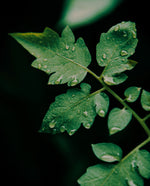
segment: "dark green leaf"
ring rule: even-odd
[[[98,164],[94,166],[88,168],[86,173],[79,178],[78,183],[82,186],[144,186],[144,182],[142,178],[139,174],[135,166],[136,158],[135,154],[132,154],[125,159],[119,163],[115,165],[113,164]]]
[[[107,33],[102,33],[100,39],[100,41],[97,46],[97,61],[100,66],[105,67],[105,68],[102,74],[103,77],[105,82],[109,85],[114,85],[119,84],[123,82],[127,79],[127,77],[123,72],[127,70],[131,70],[136,64],[136,62],[127,59],[135,52],[135,50],[138,41],[136,37],[136,32],[135,23],[129,22],[123,22],[121,23],[116,25],[109,29]]]
[[[109,106],[109,98],[106,94],[102,92],[102,93],[96,95],[95,98],[96,109],[96,113],[101,117],[105,117],[105,116],[107,113]]]
[[[34,56],[37,58],[32,64],[32,66],[41,70],[47,73],[48,74],[52,74],[49,79],[49,84],[61,84],[68,83],[69,86],[73,86],[79,83],[83,80],[87,73],[86,68],[90,63],[91,61],[91,57],[87,47],[86,46],[82,38],[79,38],[75,44],[75,38],[72,32],[68,26],[63,30],[61,37],[55,32],[51,29],[46,27],[43,33],[14,33],[10,35],[14,38],[25,48]]]
[[[59,24],[60,24],[63,26],[68,25],[72,27],[76,27],[84,25],[94,21],[110,13],[121,1],[121,0],[81,0],[66,0],[64,4],[63,13]]]
[[[149,111],[150,111],[150,92],[149,92],[145,90],[143,90],[141,96],[141,104],[144,110]]]
[[[137,153],[137,164],[139,171],[139,172],[141,175],[142,176],[145,178],[149,179],[150,177],[150,153],[148,151],[144,150],[139,150]]]
[[[132,114],[129,110],[125,109],[115,108],[111,110],[108,117],[108,126],[110,135],[114,134],[122,130],[128,125],[132,118]]]
[[[96,111],[95,106],[96,108],[95,101],[95,96],[101,92],[97,91],[91,94],[90,93],[90,88],[91,88],[89,84],[82,83],[81,86],[81,90],[79,89],[69,89],[66,94],[62,94],[56,97],[55,100],[50,106],[43,120],[42,127],[40,131],[43,132],[57,133],[66,131],[70,134],[68,135],[73,135],[78,129],[82,123],[85,128],[89,129],[93,123],[96,115]]]
[[[141,88],[134,86],[127,88],[124,93],[125,96],[127,101],[130,102],[135,102],[138,98],[140,94]]]
[[[116,144],[110,143],[100,143],[96,144],[93,144],[92,147],[93,151],[97,158],[98,158],[103,161],[108,162],[120,161],[122,157],[122,149],[118,146]]]

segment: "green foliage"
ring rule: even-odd
[[[133,69],[137,63],[129,58],[134,53],[138,41],[136,32],[135,23],[128,21],[116,25],[109,29],[107,33],[102,33],[96,48],[96,57],[98,64],[98,68],[104,67],[104,68],[98,77],[94,72],[87,68],[91,61],[91,56],[82,38],[79,38],[75,43],[75,37],[68,25],[62,32],[61,37],[55,32],[49,28],[45,28],[44,33],[17,33],[9,34],[15,39],[36,58],[33,62],[32,66],[47,73],[50,77],[49,78],[48,84],[62,84],[67,83],[68,86],[74,86],[83,81],[87,73],[91,74],[101,85],[100,89],[94,92],[91,92],[91,86],[86,83],[81,83],[80,88],[70,88],[67,92],[56,97],[54,102],[50,106],[44,117],[40,131],[54,134],[66,131],[69,135],[73,135],[79,128],[82,124],[86,129],[90,129],[94,122],[96,115],[102,117],[106,117],[108,112],[108,130],[110,135],[111,135],[123,130],[130,122],[133,116],[134,117],[149,137],[125,156],[122,159],[122,149],[118,146],[112,143],[101,143],[92,145],[93,152],[102,162],[99,164],[88,168],[86,173],[78,180],[78,183],[84,186],[97,186],[101,185],[124,186],[128,185],[131,186],[144,186],[143,178],[150,179],[150,153],[145,150],[139,150],[145,145],[150,142],[150,130],[147,125],[146,121],[150,116],[150,112],[142,119],[127,103],[131,104],[140,98],[142,107],[145,111],[150,111],[150,92],[135,86],[129,87],[124,91],[125,98],[123,99],[111,89],[109,85],[117,85],[124,82],[127,78],[125,71]],[[109,94],[115,98],[123,107],[123,109],[116,107],[109,110],[110,99],[107,94]]]
[[[55,32],[49,28],[45,28],[44,32],[42,33],[15,33],[10,35],[14,38],[26,49],[34,56],[37,58],[32,64],[32,66],[45,72],[48,74],[54,73],[50,76],[48,84],[61,84],[68,83],[68,86],[73,86],[79,83],[83,80],[87,73],[87,71],[83,68],[88,66],[89,65],[91,61],[91,57],[89,52],[82,38],[79,38],[75,44],[75,39],[74,35],[68,26],[63,30],[61,37]]]
[[[133,186],[143,186],[144,182],[142,177],[146,178],[150,178],[150,154],[148,151],[144,150],[138,150],[136,149],[126,157],[121,160],[118,164],[102,163],[96,165],[88,168],[86,173],[82,176],[79,178],[78,183],[82,186],[98,186],[102,185],[107,186],[111,185],[112,186],[128,186],[126,185]],[[119,146],[112,144],[103,143],[101,144],[96,144],[95,146],[97,155],[95,156],[104,161],[106,160],[98,157],[102,155],[102,154],[110,156],[110,152],[114,158],[115,155],[120,155],[120,159],[122,155],[122,152]]]
[[[109,29],[107,33],[102,33],[100,38],[100,42],[97,45],[96,51],[97,53],[97,61],[100,67],[105,67],[105,68],[102,74],[103,79],[104,77],[104,82],[109,85],[115,85],[119,84],[123,82],[127,79],[127,74],[126,76],[123,72],[127,70],[131,70],[136,64],[136,62],[128,60],[128,56],[129,58],[135,51],[136,46],[138,41],[136,37],[136,32],[135,23],[129,22],[123,22],[121,23],[116,25]]]
[[[124,93],[125,96],[127,101],[130,102],[135,102],[138,98],[140,94],[141,88],[135,87],[137,86],[134,86],[127,88]]]
[[[82,83],[81,86],[81,90],[79,89],[72,89],[68,90],[66,94],[63,94],[56,97],[55,102],[52,103],[45,116],[43,120],[42,127],[40,131],[43,132],[48,132],[57,133],[67,131],[69,135],[73,135],[78,129],[82,123],[85,128],[88,129],[91,127],[94,121],[96,115],[96,111],[95,107],[96,107],[95,99],[99,101],[98,99],[102,99],[101,98],[100,90],[90,94],[90,90],[91,88],[89,84]]]
[[[115,9],[115,7],[122,1],[120,0],[80,0],[66,0],[64,4],[64,6],[60,22],[58,23],[63,26],[68,25],[72,27],[76,27],[83,26],[83,25],[88,24],[98,19],[103,17],[103,16],[108,14],[112,12],[111,11]]]
[[[150,111],[150,92],[149,92],[145,90],[142,91],[141,100],[141,104],[144,110],[149,111]]]
[[[122,149],[120,147],[115,144],[111,143],[100,143],[98,144],[93,144],[92,147],[93,151],[97,158],[98,158],[103,161],[107,162],[111,162],[120,161],[122,158]]]
[[[115,108],[111,110],[108,117],[108,126],[110,135],[115,134],[115,133],[120,131],[124,129],[129,123],[132,118],[132,114],[131,111],[130,111],[126,109]]]

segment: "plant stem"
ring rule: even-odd
[[[148,143],[150,142],[150,137],[147,138],[147,139],[137,146],[124,157],[120,162],[124,161],[126,159],[131,155],[144,146]]]
[[[150,119],[150,113],[142,119],[144,120],[142,121],[146,121],[149,117]]]
[[[147,118],[148,119],[150,116],[150,114],[148,115],[143,119],[124,101],[126,100],[124,100],[117,94],[108,86],[106,85],[102,79],[102,74],[100,77],[95,74],[95,73],[88,69],[87,71],[98,80],[105,89],[115,98],[126,108],[132,112],[132,114],[135,118],[140,124],[148,136],[149,138],[150,136],[150,130],[147,126],[145,122]]]

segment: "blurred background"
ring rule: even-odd
[[[93,6],[88,1],[84,0],[85,8],[79,5],[81,16],[73,22],[69,22],[71,17],[79,14],[79,12],[73,12],[76,5],[68,5],[69,1],[59,0],[53,1],[28,1],[18,2],[14,1],[1,4],[0,23],[1,27],[0,32],[0,54],[1,58],[0,63],[0,120],[1,164],[0,168],[1,172],[0,178],[3,186],[9,183],[16,185],[59,186],[77,186],[77,179],[85,172],[87,167],[97,164],[99,161],[92,152],[91,148],[91,144],[102,142],[114,142],[124,149],[124,155],[146,138],[145,133],[134,119],[126,129],[119,133],[110,137],[108,133],[106,118],[102,119],[97,117],[91,129],[87,130],[82,127],[71,137],[66,134],[61,134],[55,135],[38,133],[43,118],[51,102],[54,101],[55,96],[66,92],[68,86],[64,85],[47,86],[48,77],[45,73],[32,67],[31,64],[34,59],[26,50],[8,35],[8,33],[19,32],[42,32],[46,26],[52,28],[60,34],[65,24],[69,24],[73,30],[76,38],[83,37],[91,53],[93,60],[89,68],[100,75],[101,69],[97,67],[95,54],[96,54],[95,46],[99,41],[100,33],[105,32],[112,26],[122,21],[131,21],[136,22],[139,42],[135,54],[130,58],[139,62],[135,69],[127,73],[129,77],[127,81],[116,87],[112,88],[123,97],[124,90],[129,86],[139,86],[150,92],[149,80],[150,80],[150,34],[149,20],[150,16],[149,9],[149,1],[122,0],[118,1],[109,0],[101,4],[97,1],[93,0]],[[89,74],[83,82],[89,82],[92,86],[92,90],[96,90],[99,85]],[[144,117],[146,114],[138,103],[135,103],[131,106],[136,109],[140,116]],[[88,2],[92,12],[86,15],[83,21],[79,18],[83,18],[82,11],[88,10]],[[110,109],[117,106],[121,106],[111,97]],[[146,180],[144,185],[150,185],[150,181]],[[150,144],[144,147],[150,151]]]

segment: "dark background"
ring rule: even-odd
[[[49,134],[44,134],[38,133],[42,120],[48,108],[50,103],[54,101],[55,96],[67,91],[67,85],[51,86],[47,86],[48,77],[45,73],[31,67],[30,65],[34,58],[7,34],[14,32],[42,32],[45,27],[48,26],[60,33],[61,31],[57,29],[55,25],[59,20],[62,9],[63,0],[56,0],[54,1],[36,1],[35,3],[30,1],[9,2],[1,4],[0,22],[1,26],[0,37],[0,130],[1,154],[0,175],[1,185],[6,185],[9,183],[16,185],[30,185],[45,186],[49,185],[56,186],[77,186],[76,180],[85,172],[86,168],[99,162],[92,152],[90,144],[104,142],[114,142],[124,149],[124,155],[146,138],[144,131],[137,122],[133,119],[129,126],[121,132],[113,136],[109,137],[106,123],[106,119],[100,119],[97,117],[91,129],[87,130],[82,127],[71,137],[66,134],[61,134],[53,136]],[[83,37],[92,55],[93,59],[90,69],[94,71],[98,74],[100,73],[95,60],[95,47],[99,40],[100,33],[105,32],[112,26],[122,21],[132,21],[136,22],[138,33],[139,42],[135,53],[131,58],[139,62],[135,69],[127,73],[129,77],[126,82],[116,87],[112,88],[123,97],[123,90],[132,85],[139,86],[150,92],[149,80],[150,78],[150,39],[149,35],[150,31],[149,18],[150,18],[149,1],[144,1],[124,0],[122,4],[116,8],[114,12],[100,20],[92,24],[73,30],[76,37]],[[131,105],[136,109],[140,116],[143,118],[146,114],[138,103]],[[98,85],[88,74],[84,82],[90,82],[94,91]],[[110,109],[121,105],[111,98]],[[150,145],[146,145],[145,149],[150,150]],[[145,185],[150,185],[149,181],[145,181]]]

